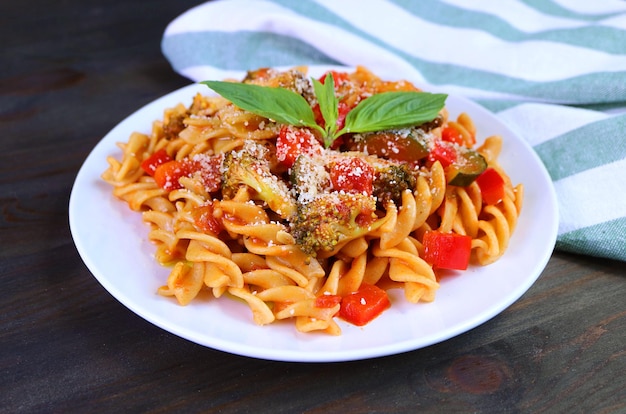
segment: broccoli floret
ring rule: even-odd
[[[251,140],[245,141],[242,149],[231,151],[225,155],[222,167],[222,192],[225,198],[233,198],[242,184],[253,189],[259,199],[267,203],[268,207],[284,219],[291,217],[296,211],[295,201],[289,192],[287,185],[278,177],[271,173],[269,158],[269,149]]]
[[[332,251],[340,244],[354,239],[380,227],[383,223],[383,218],[378,218],[375,213],[376,207],[376,201],[373,197],[361,194],[350,194],[334,192],[318,195],[310,201],[298,204],[298,210],[292,222],[292,234],[300,248],[308,255],[316,256],[319,251]]]
[[[401,206],[402,194],[406,189],[414,190],[417,181],[415,176],[407,164],[388,162],[383,162],[381,161],[374,163],[375,171],[375,175],[373,183],[373,194],[378,200],[380,206],[384,207],[389,201],[393,201],[397,206]]]

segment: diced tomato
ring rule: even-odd
[[[141,167],[145,172],[151,176],[154,176],[155,171],[158,166],[172,160],[172,159],[167,153],[165,149],[161,149],[152,154],[146,159],[141,163]]]
[[[195,173],[199,173],[203,184],[207,192],[213,192],[218,191],[221,187],[221,173],[222,155],[208,155],[203,154],[195,156],[192,160],[188,158],[181,160],[170,160],[159,165],[155,168],[154,175],[155,182],[161,187],[170,191],[183,188],[179,181],[180,177],[189,177]]]
[[[435,161],[439,161],[444,168],[456,162],[457,158],[457,152],[452,143],[444,141],[436,141],[434,146],[431,150],[428,157],[429,161],[434,163]]]
[[[340,303],[342,299],[341,296],[335,295],[321,295],[316,298],[315,302],[315,306],[319,308],[331,308]]]
[[[292,126],[283,126],[280,131],[276,143],[276,156],[279,162],[287,167],[292,167],[299,154],[320,155],[323,149],[321,144],[310,129],[304,128],[299,128]]]
[[[182,186],[179,182],[179,178],[191,175],[192,169],[190,163],[185,161],[173,160],[160,165],[155,169],[154,178],[156,183],[162,188],[169,191],[182,188]]]
[[[191,168],[192,172],[199,171],[201,175],[202,181],[207,192],[211,193],[220,190],[222,177],[221,168],[223,160],[223,155],[196,155],[193,159]]]
[[[504,198],[505,192],[504,185],[505,187],[505,182],[501,175],[493,168],[489,166],[482,174],[477,177],[476,181],[481,191],[482,198],[484,203],[492,205],[500,202]]]
[[[359,288],[357,292],[352,293],[342,298],[339,316],[348,322],[358,326],[363,326],[381,314],[385,310],[390,307],[390,302],[386,291],[374,285],[366,284],[362,284]]]
[[[223,223],[219,219],[214,216],[214,207],[212,203],[203,205],[197,207],[192,210],[192,217],[193,217],[195,226],[202,231],[210,233],[214,235],[218,235],[224,228]]]
[[[423,238],[424,254],[424,260],[437,268],[457,270],[464,270],[468,268],[471,252],[471,237],[454,233],[444,233],[437,231],[426,231]]]
[[[442,140],[446,142],[448,142],[455,143],[460,145],[464,145],[464,139],[461,133],[456,129],[452,127],[448,126],[449,127],[445,127],[442,131]]]
[[[372,166],[362,159],[357,157],[347,157],[342,159],[331,165],[330,172],[330,177],[333,189],[339,191],[343,191],[351,193],[361,193],[371,195],[373,191],[374,169]]]

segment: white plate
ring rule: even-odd
[[[164,109],[182,102],[188,105],[196,92],[211,93],[206,86],[194,84],[171,93],[147,105],[127,118],[106,135],[92,151],[78,173],[71,195],[69,207],[70,228],[78,251],[89,269],[106,290],[131,310],[148,321],[172,333],[202,345],[235,354],[271,360],[310,362],[325,362],[355,360],[394,354],[417,349],[440,342],[465,332],[494,317],[518,299],[538,278],[548,261],[555,245],[557,230],[557,203],[551,180],[544,166],[531,148],[483,107],[460,97],[448,96],[447,105],[452,117],[467,111],[476,123],[479,137],[498,134],[505,138],[500,160],[514,183],[524,183],[525,197],[521,216],[507,252],[498,262],[486,267],[471,267],[468,271],[443,279],[435,301],[429,304],[411,304],[406,302],[401,291],[395,288],[391,293],[392,307],[365,327],[357,327],[341,322],[342,335],[337,337],[320,334],[299,334],[291,322],[259,326],[254,324],[249,308],[244,304],[227,298],[198,301],[184,307],[156,293],[158,287],[164,284],[169,272],[153,260],[154,247],[147,239],[148,227],[141,220],[140,214],[130,211],[126,204],[113,197],[110,186],[99,177],[107,167],[106,156],[121,156],[115,142],[125,142],[133,131],[149,133],[153,121],[162,117]],[[324,68],[311,68],[311,74],[317,76]]]

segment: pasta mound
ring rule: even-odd
[[[240,108],[222,97],[197,94],[189,106],[179,105],[166,109],[162,119],[153,122],[151,135],[133,133],[125,143],[120,143],[121,159],[111,156],[102,178],[113,186],[113,195],[122,200],[150,226],[149,239],[155,244],[157,261],[172,268],[158,293],[187,306],[204,290],[215,298],[233,296],[244,300],[250,308],[255,323],[263,325],[284,319],[293,320],[299,332],[322,332],[338,336],[341,299],[369,284],[385,289],[403,289],[407,301],[413,303],[433,301],[440,286],[440,268],[427,258],[424,236],[431,231],[468,237],[472,265],[481,266],[495,262],[506,250],[522,206],[523,184],[514,185],[497,161],[503,138],[491,135],[476,147],[476,129],[470,116],[464,113],[451,120],[445,106],[435,120],[414,127],[346,135],[326,149],[310,128],[288,126]],[[455,186],[450,167],[433,155],[435,147],[444,140],[455,152],[473,152],[503,179],[504,194],[495,202],[488,201],[476,178]],[[384,81],[362,66],[352,72],[335,74],[335,93],[340,99],[340,107],[353,108],[369,96],[390,91],[418,91],[409,81]],[[317,101],[305,66],[285,71],[262,69],[250,72],[241,83],[287,88],[301,95],[316,110]],[[413,159],[407,143],[421,146],[427,152]],[[285,140],[295,142],[295,151],[285,151]],[[340,298],[335,302],[319,302],[326,297]],[[452,131],[454,143],[445,137]]]

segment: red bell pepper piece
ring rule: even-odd
[[[464,270],[468,268],[471,252],[471,237],[454,233],[445,233],[438,231],[426,231],[423,238],[424,254],[424,260],[437,268],[457,270]]]
[[[430,162],[439,161],[444,168],[456,162],[458,157],[457,151],[454,147],[453,144],[445,141],[440,140],[436,141],[434,146],[430,152],[428,158]]]
[[[499,203],[504,198],[505,192],[504,185],[505,187],[505,182],[501,175],[493,168],[489,166],[482,174],[477,177],[476,181],[481,191],[482,198],[485,203],[491,205]]]
[[[460,132],[456,129],[452,127],[448,126],[443,129],[441,135],[442,140],[446,142],[450,142],[455,143],[459,145],[465,145],[463,137]]]
[[[146,159],[141,163],[141,167],[145,172],[151,176],[154,176],[155,171],[158,166],[172,160],[172,159],[167,153],[165,149],[161,149],[152,154]]]
[[[385,310],[390,307],[390,302],[386,291],[374,285],[366,284],[362,284],[357,291],[342,298],[339,314],[340,317],[348,322],[358,326],[363,326],[381,314]]]

